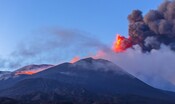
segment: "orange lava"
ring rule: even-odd
[[[78,56],[74,57],[70,62],[70,63],[74,63],[78,61],[79,59],[80,61],[80,57]]]
[[[123,50],[121,46],[121,43],[124,38],[125,37],[123,37],[118,34],[117,33],[116,39],[114,43],[113,50],[116,52],[122,52]]]
[[[31,75],[39,72],[40,71],[36,71],[32,70],[34,71],[24,71],[16,72],[15,75],[23,75],[21,74]]]
[[[122,52],[128,48],[132,47],[132,44],[130,40],[128,39],[130,38],[126,38],[123,36],[119,36],[121,35],[117,34],[116,39],[114,43],[113,48],[114,52]]]

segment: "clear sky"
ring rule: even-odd
[[[127,36],[128,26],[127,16],[135,9],[140,9],[143,13],[143,14],[147,12],[151,9],[156,9],[160,3],[165,0],[0,0],[0,55],[3,56],[8,54],[15,50],[16,50],[16,45],[27,40],[28,39],[32,39],[37,31],[43,28],[62,27],[70,29],[76,29],[87,32],[94,36],[100,40],[107,44],[111,44],[115,37],[116,33],[119,33],[123,35]]]

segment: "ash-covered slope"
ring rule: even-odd
[[[28,75],[34,74],[49,68],[53,67],[55,65],[44,64],[38,65],[32,64],[34,65],[28,65],[21,68],[13,72],[17,75],[24,74],[30,74]]]
[[[11,74],[11,72],[9,71],[0,71],[0,80],[3,80],[8,78]]]
[[[28,65],[23,67],[11,72],[9,71],[0,71],[0,90],[11,87],[18,82],[33,74],[34,74],[47,69],[52,67],[55,65],[45,64],[38,65],[32,64],[34,65]]]
[[[68,63],[64,63],[59,65],[30,76],[28,76],[11,87],[0,91],[0,96],[7,97],[19,100],[21,102],[25,102],[25,101],[34,103],[38,103],[45,104],[41,102],[48,102],[52,103],[57,102],[62,103],[60,102],[79,103],[85,104],[100,103],[104,103],[113,104],[111,103],[120,104],[137,104],[143,102],[148,102],[144,104],[171,104],[175,103],[173,100],[175,98],[175,94],[170,92],[163,91],[152,87],[144,83],[138,79],[131,75],[126,72],[119,67],[112,63],[106,60],[98,59],[87,58],[79,61],[73,64]]]
[[[43,64],[39,65],[31,64],[33,65],[28,65],[18,69],[14,71],[0,71],[0,80],[5,80],[11,78],[16,77],[20,75],[29,75],[34,74],[49,68],[53,67],[54,65],[47,64]]]

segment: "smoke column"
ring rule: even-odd
[[[175,50],[175,7],[175,0],[171,0],[173,1],[166,1],[159,6],[157,10],[151,10],[144,16],[143,16],[141,11],[139,10],[135,10],[128,16],[129,24],[129,38],[123,39],[123,41],[130,41],[128,42],[132,45],[131,46],[138,44],[141,47],[143,52],[148,51],[150,52],[153,49],[160,49],[160,45],[163,44],[164,44],[171,47],[172,50]],[[123,46],[124,46],[126,45],[124,45],[120,44]],[[125,42],[120,42],[123,43]],[[129,47],[125,47],[127,48]]]

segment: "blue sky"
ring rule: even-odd
[[[140,9],[143,13],[143,14],[147,12],[151,9],[156,9],[160,3],[165,0],[154,0],[150,1],[146,0],[1,0],[0,3],[0,56],[6,56],[16,49],[16,45],[29,39],[36,36],[36,32],[43,28],[61,27],[71,29],[76,29],[90,33],[91,37],[95,37],[107,44],[110,45],[113,41],[117,32],[123,35],[127,36],[128,26],[127,16],[135,9]]]

